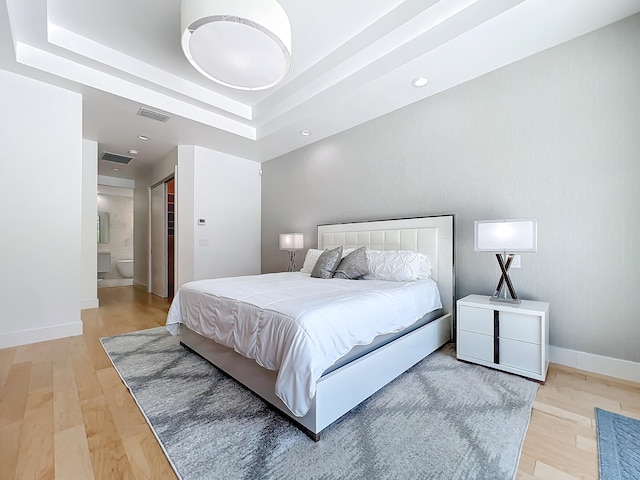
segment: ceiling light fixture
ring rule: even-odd
[[[139,152],[136,150],[132,149],[127,152],[131,155],[138,155]]]
[[[415,78],[412,82],[412,86],[417,87],[417,88],[426,86],[429,82],[429,79],[426,77],[417,77],[419,78]]]
[[[149,140],[149,137],[148,137],[144,135],[138,135],[138,138],[141,140],[145,141]]]
[[[201,74],[218,83],[232,88],[244,90],[263,90],[274,86],[283,80],[290,70],[291,62],[291,26],[288,16],[280,4],[275,0],[245,0],[241,2],[226,0],[182,0],[181,13],[182,48],[188,60]]]
[[[307,130],[302,130],[301,132],[300,130],[300,135],[306,136],[310,136],[311,135],[311,131]]]

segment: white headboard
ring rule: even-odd
[[[455,273],[453,254],[453,215],[423,217],[404,219],[350,223],[318,225],[318,249],[330,249],[341,245],[347,248],[355,248],[363,246],[377,250],[410,250],[419,252],[428,256],[432,267],[432,278],[437,282],[445,313],[454,313]]]

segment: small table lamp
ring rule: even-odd
[[[489,300],[518,304],[522,302],[518,297],[508,274],[508,270],[514,258],[514,253],[520,253],[537,252],[537,223],[535,219],[523,219],[519,220],[495,220],[475,221],[474,234],[474,251],[495,252],[502,273],[494,294]],[[511,298],[507,298],[507,289],[509,294]]]
[[[295,254],[296,250],[302,250],[304,242],[302,233],[286,233],[284,234],[280,234],[279,241],[279,246],[280,250],[285,250],[289,251],[289,264],[288,271],[291,272],[295,271]]]

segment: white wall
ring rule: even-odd
[[[0,238],[0,253],[4,279],[0,293],[0,348],[82,334],[82,323],[80,317],[81,289],[81,214],[83,190],[82,99],[80,95],[12,73],[0,70],[0,105],[2,105],[0,154],[3,164],[0,187],[6,205],[2,217],[2,234]]]
[[[97,175],[97,181],[98,185],[106,186],[111,187],[120,188],[135,189],[135,180],[121,178],[117,177],[113,177],[104,175]]]
[[[196,146],[179,146],[178,169],[176,190],[178,261],[177,287],[190,280],[254,274],[260,273],[261,184],[259,163]],[[205,219],[205,225],[198,225],[198,219]]]
[[[82,144],[82,217],[81,258],[81,291],[80,296],[82,309],[97,308],[99,304],[97,296],[97,228],[96,224],[97,198],[96,194],[97,186],[97,176],[98,146],[97,142],[83,139]]]
[[[157,162],[152,167],[150,182],[149,187],[165,180],[174,175],[176,166],[178,161],[178,147],[173,149]]]
[[[194,197],[195,181],[194,177],[195,165],[195,146],[183,146],[178,147],[177,152],[178,162],[175,186],[175,256],[176,260],[175,279],[174,283],[176,290],[185,283],[195,279],[195,250],[194,246],[195,230],[194,224],[195,214],[195,201]]]
[[[263,164],[263,240],[262,257],[263,272],[284,270],[288,259],[278,249],[278,233],[300,231],[311,241],[304,247],[315,246],[316,224],[449,213],[455,213],[457,298],[470,294],[492,294],[500,275],[494,256],[473,251],[473,220],[533,217],[538,218],[538,253],[522,255],[522,268],[511,272],[520,297],[550,302],[550,340],[553,346],[640,363],[640,297],[635,290],[640,283],[640,223],[638,219],[640,200],[640,14],[622,21],[533,56],[342,133]]]
[[[135,259],[134,266],[134,285],[148,286],[148,269],[149,215],[149,189],[151,169],[136,169],[136,173],[134,195],[134,251],[133,255]]]

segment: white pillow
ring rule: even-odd
[[[300,272],[305,273],[311,274],[316,263],[318,259],[323,252],[323,250],[315,249],[309,249],[306,254],[304,262]],[[355,250],[354,248],[344,249],[343,247],[342,258]]]
[[[373,250],[367,249],[367,255],[370,273],[363,278],[367,279],[371,279],[393,281],[411,281],[429,278],[431,271],[430,263],[426,255],[416,252],[406,250],[396,251],[392,250],[388,251]]]
[[[420,257],[420,272],[418,278],[419,280],[431,278],[431,272],[432,268],[428,257],[425,254],[419,253],[418,254]]]
[[[316,249],[309,249],[306,254],[302,269],[301,268],[300,272],[311,274],[314,266],[323,251]]]

